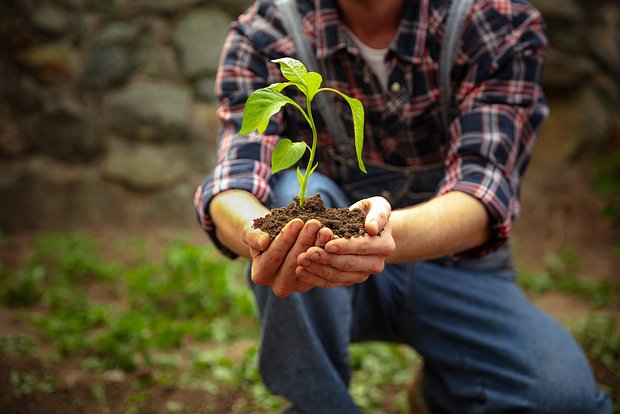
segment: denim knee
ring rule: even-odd
[[[611,414],[612,410],[610,399],[597,385],[588,362],[578,345],[567,333],[563,347],[555,347],[550,343],[548,354],[554,355],[541,356],[535,360],[531,361],[533,366],[533,379],[529,394],[536,413],[574,413]]]
[[[562,413],[607,414],[611,412],[609,399],[597,387],[586,357],[572,336],[556,321],[533,305],[509,277],[503,277],[503,271],[473,271],[421,263],[411,269],[410,310],[412,330],[409,341],[425,359],[424,394],[430,406],[440,413],[505,413],[509,412],[558,414]]]

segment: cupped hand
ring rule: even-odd
[[[391,210],[390,204],[382,196],[361,200],[350,208],[360,208],[366,215],[365,226],[367,234],[361,237],[355,237],[350,239],[338,238],[329,241],[324,248],[313,247],[298,256],[297,265],[295,271],[300,280],[306,283],[322,287],[342,287],[366,281],[370,275],[380,273],[384,268],[386,259],[394,252],[395,247],[390,220]]]
[[[287,224],[276,238],[272,242],[267,234],[248,225],[244,229],[243,241],[248,245],[253,258],[252,265],[252,281],[258,285],[266,285],[270,286],[274,294],[279,297],[285,297],[294,292],[304,292],[315,286],[299,280],[295,272],[297,265],[297,256],[314,246],[323,246],[334,236],[329,229],[321,228],[321,224],[316,220],[310,220],[305,224],[299,219],[294,219]]]

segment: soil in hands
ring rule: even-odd
[[[304,206],[300,208],[298,197],[293,197],[294,201],[286,207],[272,209],[268,215],[254,220],[253,227],[261,230],[269,234],[272,240],[279,234],[286,224],[295,218],[300,218],[304,223],[311,219],[315,219],[319,221],[323,227],[331,229],[335,236],[342,238],[351,238],[357,236],[361,236],[365,234],[365,216],[360,209],[336,208],[326,208],[319,194],[305,198]]]

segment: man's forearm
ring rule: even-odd
[[[239,190],[228,190],[215,196],[211,202],[209,208],[209,212],[216,227],[216,235],[219,241],[231,250],[240,256],[249,257],[249,250],[247,245],[243,242],[244,227],[256,218],[263,216],[268,213],[268,209],[261,204],[253,195],[245,191]]]
[[[409,262],[434,258],[463,251],[480,246],[488,240],[490,233],[490,221],[486,209],[481,202],[472,196],[458,191],[454,191],[435,198],[418,206],[393,211],[391,217],[396,250],[388,259],[389,262]]]

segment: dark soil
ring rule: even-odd
[[[222,388],[215,394],[196,388],[189,387],[181,389],[171,385],[159,384],[148,370],[130,373],[122,373],[115,378],[100,374],[89,373],[67,361],[56,363],[48,362],[36,357],[10,356],[0,354],[0,414],[45,414],[125,413],[169,414],[176,411],[170,409],[169,401],[174,401],[179,407],[179,412],[197,414],[215,412],[220,413],[229,412],[230,407],[247,401],[251,398],[239,390]],[[49,389],[39,389],[44,381],[50,384]],[[16,375],[21,375],[22,382],[15,381]],[[31,379],[25,382],[23,378]]]
[[[261,218],[255,219],[253,227],[261,230],[269,234],[272,240],[279,234],[286,224],[295,218],[300,218],[304,223],[313,218],[318,220],[322,226],[331,229],[335,236],[342,238],[351,238],[357,236],[365,235],[365,216],[360,209],[349,210],[348,208],[326,208],[319,194],[305,198],[304,206],[300,207],[298,201],[298,197],[294,197],[294,202],[290,203],[287,207],[272,209],[269,214]]]

